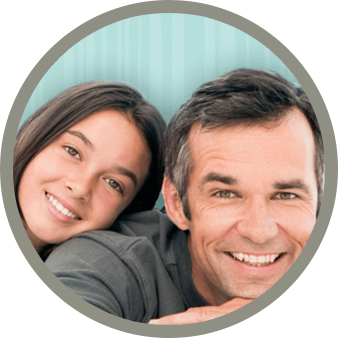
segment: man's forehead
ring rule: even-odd
[[[189,144],[193,161],[193,166],[197,165],[210,168],[218,165],[223,166],[222,161],[226,162],[226,166],[233,169],[240,168],[244,162],[247,166],[247,170],[264,170],[266,166],[273,170],[276,168],[288,170],[305,167],[314,173],[314,155],[315,151],[313,134],[309,124],[304,115],[298,110],[294,110],[287,115],[276,127],[270,127],[255,125],[249,126],[240,124],[232,127],[224,128],[217,128],[210,130],[202,128],[200,124],[195,124],[192,128],[189,137]]]
[[[270,135],[273,138],[287,134],[289,136],[294,136],[299,135],[301,131],[307,136],[307,142],[312,145],[314,145],[314,137],[308,121],[303,113],[297,108],[292,108],[282,116],[280,120],[274,121],[262,121],[258,120],[246,121],[241,122],[240,120],[216,124],[212,124],[205,126],[198,122],[196,122],[191,128],[188,137],[189,145],[193,146],[201,140],[212,139],[214,135],[222,134],[226,137],[228,135],[232,138],[238,138],[249,137],[252,135],[256,136],[260,134],[265,137]]]

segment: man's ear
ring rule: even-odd
[[[162,189],[162,193],[164,198],[165,204],[165,209],[167,214],[174,224],[182,230],[189,230],[189,226],[190,222],[186,217],[183,211],[182,203],[176,188],[173,183],[169,181],[168,177],[165,177],[163,182]]]

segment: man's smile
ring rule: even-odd
[[[286,258],[291,256],[286,252],[265,254],[260,253],[255,254],[247,252],[223,252],[226,254],[224,256],[229,265],[230,270],[229,271],[233,269],[234,276],[236,275],[240,278],[249,278],[249,280],[255,276],[265,276],[264,279],[274,279],[277,275],[281,275],[277,278],[280,278],[286,271],[289,260]]]
[[[228,252],[229,255],[236,260],[252,266],[266,266],[271,264],[281,257],[282,253],[274,254],[259,255],[243,253],[241,252]]]

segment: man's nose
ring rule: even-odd
[[[258,244],[262,244],[266,242],[274,237],[278,234],[278,226],[272,216],[267,204],[269,202],[262,200],[256,200],[251,202],[250,202],[248,207],[242,220],[238,223],[237,229],[240,235],[248,238],[252,241]]]

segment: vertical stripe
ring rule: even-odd
[[[86,39],[82,39],[77,45],[78,45],[78,61],[77,65],[78,69],[78,82],[80,83],[85,81],[86,79],[85,68],[86,62],[85,55],[85,47]]]
[[[72,48],[66,52],[62,57],[63,61],[63,84],[64,88],[66,88],[72,86],[75,82],[74,75],[75,71],[73,66],[72,66],[74,62],[74,52],[75,52],[73,48]]]
[[[130,69],[133,64],[130,59],[130,47],[131,49],[130,41],[129,37],[130,39],[129,33],[130,29],[129,28],[131,20],[125,20],[123,21],[124,27],[124,31],[122,39],[123,39],[123,53],[124,51],[123,60],[124,60],[123,64],[124,74],[123,81],[124,81],[130,84]]]
[[[163,108],[162,103],[162,89],[163,85],[162,76],[162,41],[161,37],[162,33],[162,27],[161,22],[162,20],[162,16],[158,14],[150,15],[150,37],[151,41],[150,46],[150,84],[149,82],[150,89],[149,98],[152,103],[162,112]]]
[[[122,31],[123,21],[122,23],[121,21],[116,23],[117,27],[117,42],[116,46],[117,58],[117,70],[116,74],[117,76],[116,81],[122,81],[123,77],[123,29]]]
[[[141,35],[140,47],[141,51],[140,52],[140,62],[142,66],[140,70],[141,78],[139,90],[145,95],[146,99],[150,100],[150,74],[151,70],[150,57],[150,47],[151,43],[150,38],[150,15],[145,15],[140,18],[140,37]]]
[[[161,65],[162,73],[162,77],[167,80],[163,81],[162,94],[162,112],[164,116],[168,116],[172,110],[173,96],[173,74],[172,76],[173,69],[172,65],[173,49],[173,34],[172,30],[173,22],[173,18],[170,14],[163,15],[162,22],[163,27],[167,28],[161,32],[162,34],[161,38],[162,40],[162,61]]]
[[[185,66],[184,49],[185,40],[184,37],[183,14],[172,14],[173,19],[172,34],[172,62],[171,66],[172,70],[172,95],[173,100],[172,105],[172,111],[165,115],[165,119],[169,120],[183,102],[185,98],[184,91],[186,78],[184,70]]]
[[[204,57],[204,82],[208,81],[209,80],[208,75],[213,77],[212,78],[216,77],[217,72],[216,71],[216,65],[217,53],[215,53],[216,43],[216,25],[215,27],[216,21],[214,20],[210,20],[204,19],[205,23],[205,35],[204,46],[205,50]]]
[[[142,64],[142,58],[141,60],[142,54],[142,16],[138,16],[140,17],[137,17],[137,42],[138,40],[137,47],[137,52],[136,50],[137,60],[138,77],[137,86],[139,88],[141,88],[142,77],[142,73],[141,70],[143,65]]]
[[[100,79],[103,80],[107,80],[108,78],[108,52],[107,33],[107,27],[105,27],[100,31],[97,33],[101,32],[101,39],[102,43],[101,48],[102,52],[100,51],[98,51],[98,58],[100,61],[100,66],[99,64],[101,75]]]
[[[189,74],[186,78],[184,92],[186,98],[190,95],[193,90],[196,89],[196,84],[201,84],[204,80],[204,20],[202,17],[191,15],[185,15],[184,18],[184,55],[185,61],[184,70],[185,74]]]

